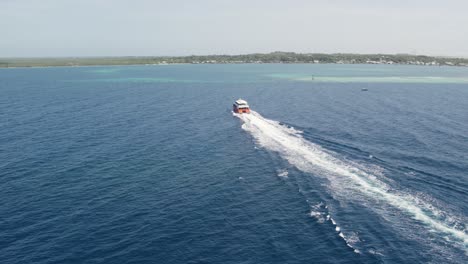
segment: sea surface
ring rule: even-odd
[[[468,263],[468,68],[383,65],[238,64],[234,65],[169,65],[0,69],[0,263],[256,263]],[[247,100],[253,111],[250,115],[236,115],[231,112],[232,102],[240,97]]]

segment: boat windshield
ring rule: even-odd
[[[240,99],[235,102],[237,105],[247,105],[247,102],[244,100]]]

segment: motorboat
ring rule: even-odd
[[[250,108],[248,104],[245,100],[241,99],[239,99],[235,101],[233,105],[233,112],[236,113],[240,113],[238,114],[244,113],[249,114],[250,112]]]

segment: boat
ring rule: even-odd
[[[361,88],[361,91],[368,91],[368,89],[366,88]]]
[[[250,109],[248,103],[244,100],[239,98],[239,99],[234,102],[233,107],[233,112],[236,113],[250,113]]]

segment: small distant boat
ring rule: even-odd
[[[361,88],[361,91],[368,91],[368,89],[366,88]]]
[[[236,113],[250,113],[250,109],[248,104],[245,100],[241,99],[238,99],[238,100],[234,102],[233,107],[233,112]]]

